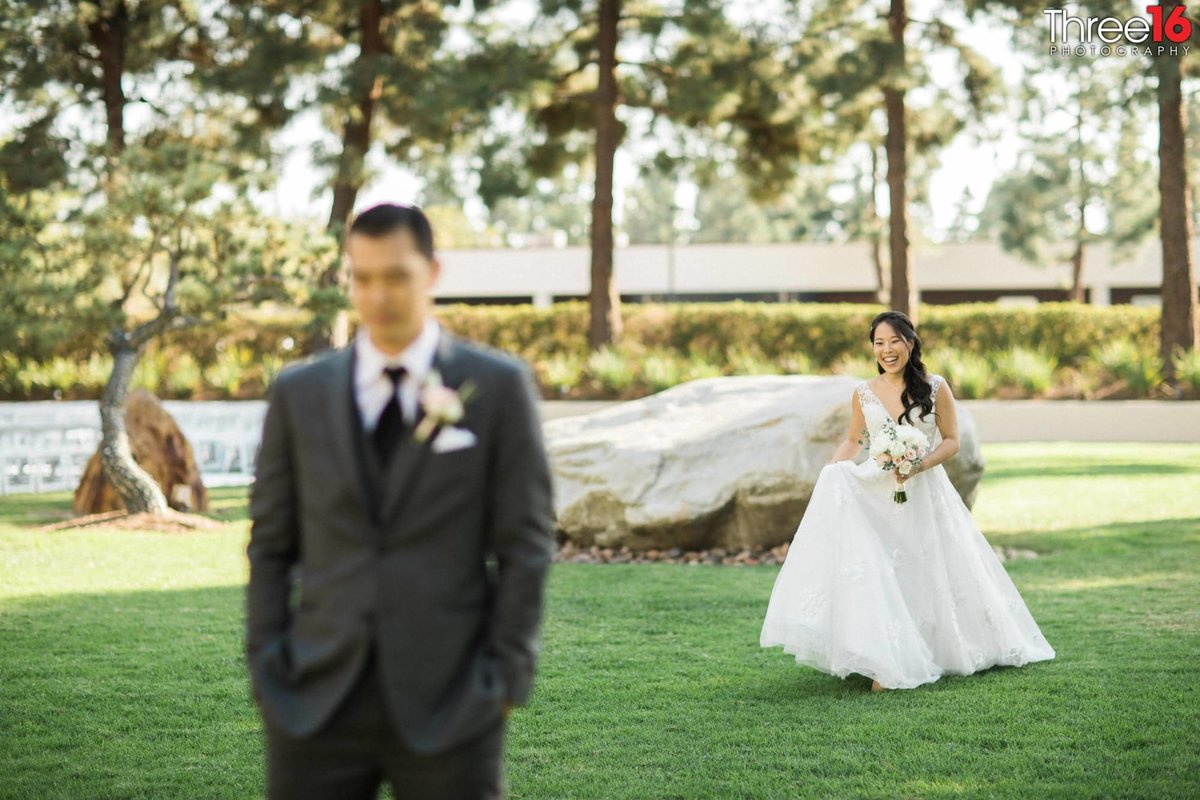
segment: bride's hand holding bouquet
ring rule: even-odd
[[[883,434],[872,441],[869,454],[883,470],[893,472],[896,478],[896,482],[893,499],[897,504],[907,502],[907,496],[903,485],[906,480],[920,471],[924,459],[929,451],[929,442],[925,434],[914,426],[906,425],[887,426]]]

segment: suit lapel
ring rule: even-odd
[[[338,459],[342,466],[345,474],[355,475],[360,501],[369,518],[376,519],[377,502],[372,489],[363,450],[363,426],[355,397],[354,376],[355,356],[353,344],[332,357],[333,375],[329,385],[332,428]]]
[[[403,510],[418,484],[422,466],[429,457],[432,442],[436,437],[438,428],[425,442],[417,443],[413,438],[411,429],[406,435],[393,453],[382,482],[383,490],[383,510],[382,519],[386,530],[391,527]],[[438,371],[447,387],[457,389],[466,377],[459,354],[460,348],[453,335],[443,328],[439,332],[439,340],[431,367]]]

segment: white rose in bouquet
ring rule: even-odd
[[[885,426],[880,436],[874,437],[871,442],[870,455],[884,471],[894,470],[899,476],[908,476],[916,473],[929,450],[930,444],[926,435],[913,425]],[[895,503],[903,503],[908,500],[903,485],[897,482],[893,496]]]

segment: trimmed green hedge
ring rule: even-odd
[[[730,351],[752,351],[773,362],[802,355],[819,368],[828,368],[847,356],[870,355],[869,323],[882,309],[877,305],[802,303],[780,304],[733,302],[678,304],[628,304],[623,307],[626,337],[650,349],[664,349],[721,363]],[[918,328],[925,350],[943,346],[980,355],[1020,347],[1050,349],[1062,364],[1080,364],[1096,346],[1112,339],[1132,341],[1141,351],[1154,352],[1158,348],[1160,312],[1156,309],[1130,306],[1095,307],[1066,303],[1049,303],[1030,308],[1008,308],[985,304],[921,307]],[[518,353],[531,362],[560,353],[586,354],[587,304],[573,301],[542,310],[529,306],[485,307],[458,305],[438,306],[438,317],[451,331]]]
[[[619,346],[590,354],[586,345],[587,303],[569,302],[550,307],[438,305],[436,315],[450,331],[519,355],[533,365],[547,397],[637,397],[687,380],[714,375],[842,372],[867,376],[875,374],[867,326],[882,307],[862,304],[754,303],[626,304],[623,309],[625,333]],[[1010,308],[987,304],[921,307],[919,327],[929,368],[946,375],[960,397],[1005,396],[1148,396],[1155,396],[1162,375],[1157,356],[1160,312],[1156,309],[1130,306],[1097,307],[1053,302],[1035,307]],[[229,321],[218,326],[176,333],[146,349],[134,381],[166,397],[185,399],[258,398],[285,362],[304,355],[305,318]],[[84,351],[43,364],[24,362],[12,353],[0,353],[0,397],[9,400],[98,397],[108,374],[109,358]],[[1181,372],[1186,383],[1196,375],[1193,355]],[[1099,391],[1115,380],[1125,384],[1114,392]]]

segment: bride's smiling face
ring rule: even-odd
[[[877,325],[874,333],[873,342],[874,355],[877,362],[886,372],[895,375],[902,375],[909,359],[910,345],[888,322],[882,322]]]

